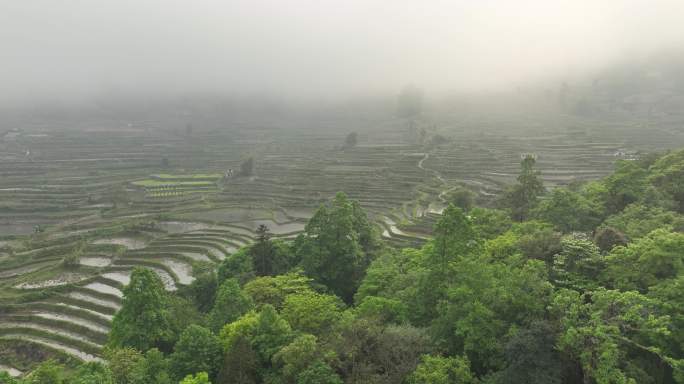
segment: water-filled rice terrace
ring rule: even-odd
[[[34,124],[14,128],[0,137],[0,367],[16,373],[26,369],[31,361],[57,356],[63,359],[100,360],[113,315],[120,308],[123,289],[136,265],[156,271],[170,292],[191,283],[196,269],[217,264],[241,247],[253,241],[258,225],[267,225],[274,236],[289,239],[300,233],[317,206],[341,190],[360,202],[377,225],[379,233],[393,246],[420,245],[430,236],[431,228],[444,206],[444,193],[459,185],[477,192],[481,204],[489,204],[507,183],[514,181],[521,153],[535,153],[546,184],[550,187],[607,175],[616,159],[633,157],[640,150],[660,150],[683,145],[682,131],[674,125],[651,131],[644,141],[641,124],[599,124],[571,121],[550,126],[514,121],[471,127],[425,125],[429,137],[419,141],[406,121],[376,121],[369,119],[360,123],[326,122],[323,129],[270,126],[201,129],[182,134],[151,121],[122,125],[109,122],[93,122],[72,128]],[[359,131],[359,144],[353,148],[341,149],[345,135],[352,130]],[[239,175],[240,164],[251,156],[255,162],[254,175]],[[496,130],[500,125],[515,127],[504,134]],[[64,261],[77,253],[75,265]],[[429,140],[438,134],[447,140]],[[23,353],[31,346],[32,354]]]

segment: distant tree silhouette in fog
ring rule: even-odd
[[[343,148],[345,149],[348,148],[352,148],[356,146],[358,141],[356,132],[351,132],[346,136],[345,141]]]
[[[254,173],[254,162],[253,157],[251,157],[242,162],[242,163],[240,167],[240,175],[245,176],[252,176]]]

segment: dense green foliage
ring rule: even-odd
[[[251,297],[242,292],[237,280],[233,279],[226,279],[218,289],[216,296],[215,302],[213,307],[208,315],[208,320],[211,326],[214,331],[219,331],[224,324],[232,322],[248,311],[253,306]]]
[[[361,207],[341,193],[314,214],[302,235],[292,242],[274,241],[263,231],[258,241],[226,258],[218,270],[199,277],[183,294],[192,301],[176,301],[165,292],[159,278],[149,270],[137,269],[124,292],[123,306],[114,319],[106,365],[86,364],[66,379],[56,363],[49,360],[23,379],[21,383],[187,383],[251,383],[288,384],[395,383],[399,384],[508,383],[594,384],[684,383],[684,238],[681,211],[684,199],[684,150],[649,161],[618,162],[615,173],[598,181],[545,192],[532,157],[524,158],[518,183],[510,187],[499,210],[474,207],[453,195],[465,210],[450,204],[434,226],[434,237],[421,248],[395,249],[383,244]],[[191,302],[196,308],[180,311]]]
[[[365,214],[357,202],[348,200],[344,193],[338,193],[329,206],[321,206],[310,220],[306,226],[304,235],[299,236],[296,241],[296,251],[304,271],[319,283],[327,287],[346,301],[351,301],[354,292],[362,280],[364,272],[370,261],[375,244],[374,231]]]
[[[151,270],[143,268],[135,268],[132,274],[130,282],[123,290],[124,295],[122,308],[113,319],[110,335],[110,345],[114,347],[131,347],[141,351],[145,351],[153,347],[166,347],[171,339],[171,321],[169,317],[169,301],[161,279]]]

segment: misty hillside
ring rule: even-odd
[[[471,1],[363,0],[137,1],[67,1],[25,0],[0,2],[0,322],[0,384],[684,384],[684,30],[681,0]]]

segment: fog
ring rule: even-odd
[[[637,60],[662,50],[677,50],[684,46],[683,0],[480,0],[476,1],[374,0],[43,0],[0,0],[0,82],[2,89],[1,103],[41,100],[82,100],[109,94],[172,95],[205,92],[311,98],[394,92],[406,83],[413,83],[433,93],[463,92],[499,90],[533,82],[591,73],[619,62]]]

